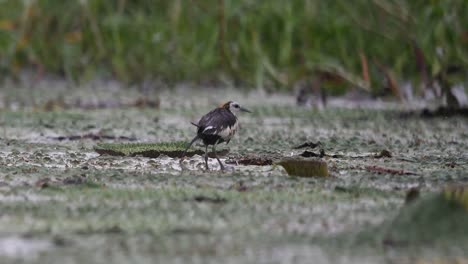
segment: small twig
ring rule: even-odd
[[[362,72],[362,76],[363,80],[367,83],[368,86],[370,86],[370,77],[369,72],[368,61],[366,56],[364,52],[361,51],[360,54],[361,64]]]
[[[417,173],[413,172],[406,171],[401,169],[401,170],[389,168],[381,167],[377,166],[373,165],[375,166],[366,166],[365,168],[367,171],[379,173],[386,173],[396,175],[417,175]]]
[[[393,94],[401,100],[399,101],[403,101],[404,99],[400,91],[400,89],[398,83],[391,70],[387,68],[387,67],[376,60],[374,60],[374,62],[382,73],[383,73],[388,82],[389,87]]]

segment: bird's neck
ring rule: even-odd
[[[235,111],[231,111],[231,109],[227,108],[225,109],[227,110],[237,118],[237,112]]]

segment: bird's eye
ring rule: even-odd
[[[232,105],[236,108],[239,108],[239,105],[237,104]]]

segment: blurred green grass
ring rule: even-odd
[[[419,78],[418,62],[414,51],[416,46],[423,51],[429,74],[436,75],[447,62],[468,66],[468,2],[464,0],[430,1],[391,0],[345,1],[294,0],[290,1],[272,0],[252,0],[158,1],[140,0],[136,1],[72,0],[67,1],[49,0],[35,0],[27,1],[5,0],[0,2],[0,73],[4,76],[14,76],[27,67],[60,75],[72,81],[84,81],[96,78],[113,78],[129,83],[137,83],[157,78],[168,81],[182,81],[231,80],[244,86],[288,87],[300,80],[307,79],[319,69],[344,69],[347,74],[361,78],[362,58],[372,64],[377,61],[390,69],[402,80],[411,80]],[[370,74],[377,75],[375,68],[370,64]],[[437,56],[437,50],[443,50],[443,55]]]

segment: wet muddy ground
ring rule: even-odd
[[[296,107],[293,96],[235,92],[228,89],[209,89],[190,92],[183,88],[148,95],[160,101],[159,107],[133,107],[131,103],[141,97],[138,93],[109,88],[95,90],[91,87],[75,90],[40,87],[32,90],[17,88],[2,93],[3,107],[0,117],[0,263],[155,263],[185,263],[312,263],[398,263],[468,261],[467,240],[431,241],[396,244],[386,242],[386,223],[397,216],[410,189],[418,187],[421,197],[429,196],[448,185],[468,184],[468,121],[461,117],[423,119],[400,115],[407,107],[392,103],[374,102],[343,104],[339,102],[322,111]],[[99,142],[159,142],[189,140],[194,136],[195,128],[190,124],[224,100],[236,100],[255,113],[240,116],[241,129],[228,146],[231,152],[221,160],[234,159],[245,156],[280,158],[298,155],[307,150],[318,153],[318,149],[293,149],[306,142],[320,142],[331,174],[328,178],[291,178],[282,167],[273,165],[259,166],[237,165],[231,162],[232,170],[220,173],[216,160],[210,160],[211,171],[205,171],[202,157],[198,155],[188,158],[180,166],[179,159],[163,156],[156,158],[99,155],[92,148]],[[69,137],[93,134],[107,137]],[[99,102],[113,102],[110,106]],[[104,107],[78,107],[83,105]]]

